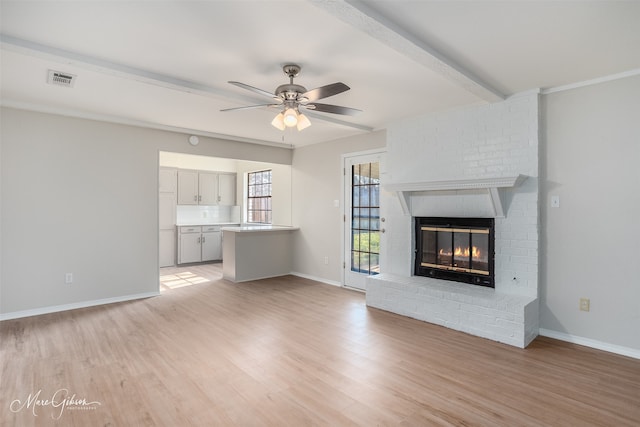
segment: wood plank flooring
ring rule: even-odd
[[[541,337],[523,350],[366,307],[363,294],[291,276],[239,284],[223,281],[219,275],[220,264],[163,270],[163,275],[186,274],[196,283],[164,291],[160,297],[0,322],[0,426],[60,425],[73,426],[537,426],[640,426],[640,361]]]

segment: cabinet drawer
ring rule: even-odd
[[[179,231],[181,234],[188,233],[200,233],[202,227],[198,226],[181,226],[180,228],[179,226]]]
[[[202,226],[202,232],[216,232],[220,231],[220,226]]]

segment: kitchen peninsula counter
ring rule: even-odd
[[[292,241],[293,233],[297,231],[298,227],[272,225],[245,225],[241,226],[222,227],[223,237],[223,278],[235,282],[241,282],[285,275],[289,274],[292,269]]]

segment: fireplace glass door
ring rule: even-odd
[[[493,219],[463,218],[416,218],[416,275],[420,275],[459,281],[485,286],[493,287]]]

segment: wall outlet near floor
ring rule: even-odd
[[[589,312],[590,310],[590,299],[586,298],[580,298],[579,307],[580,307],[580,311],[584,311]]]
[[[70,284],[73,283],[73,273],[66,273],[65,276],[65,282],[66,284]]]

